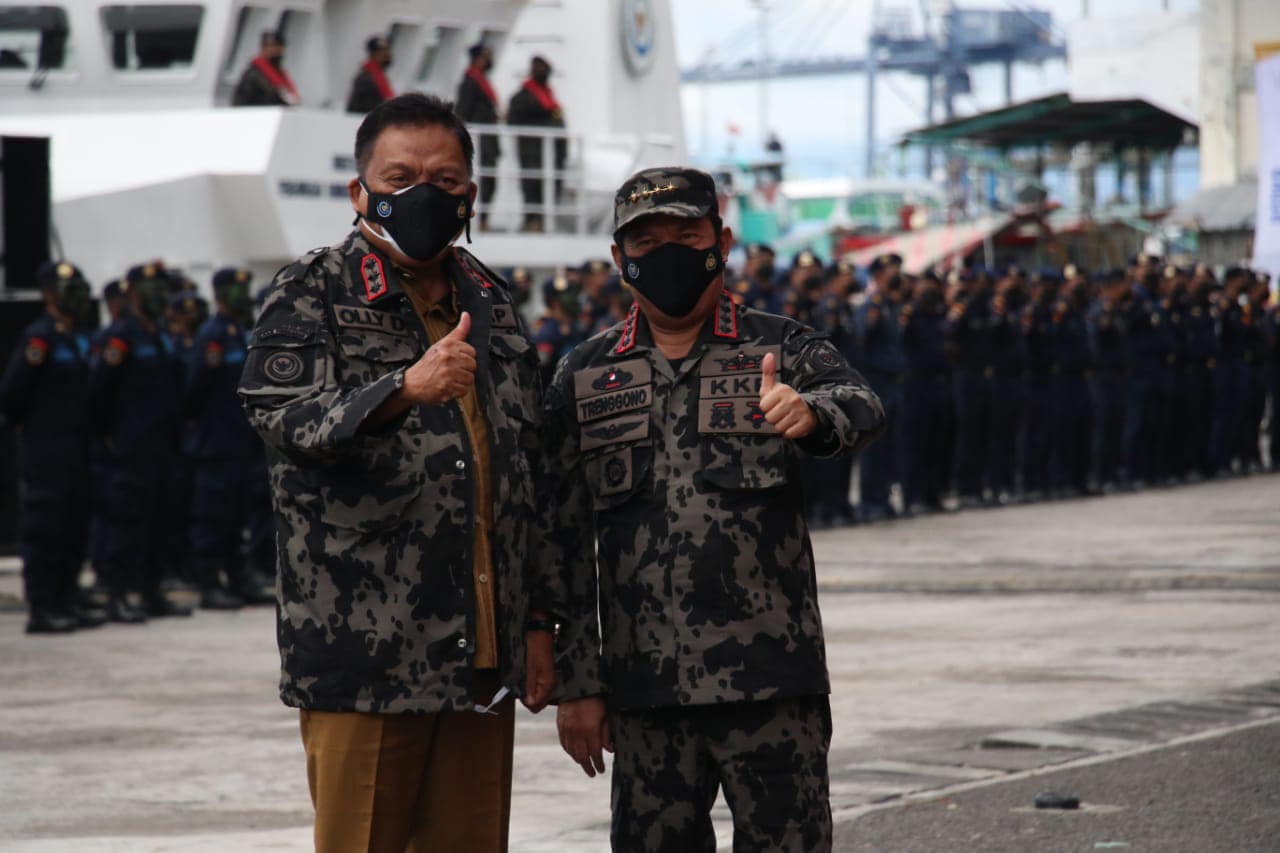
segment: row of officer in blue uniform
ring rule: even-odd
[[[826,333],[869,381],[884,405],[890,428],[860,459],[859,516],[869,521],[898,515],[891,493],[899,486],[902,509],[911,514],[940,510],[949,494],[963,507],[1084,494],[1255,471],[1262,465],[1260,425],[1280,383],[1276,306],[1268,307],[1268,280],[1241,267],[1228,269],[1219,281],[1205,266],[1174,267],[1151,255],[1134,256],[1126,267],[1090,275],[1075,265],[1030,275],[1012,265],[997,273],[972,266],[946,275],[904,276],[898,254],[879,255],[867,268],[865,287],[843,262],[824,268],[812,252],[799,252],[781,272],[769,245],[749,245],[743,269],[729,287],[736,300],[764,310],[787,314]],[[815,462],[809,474],[811,511],[817,524],[850,520],[848,469]],[[1280,430],[1271,429],[1269,461],[1280,459]]]
[[[151,617],[190,615],[191,610],[170,594],[173,578],[185,576],[199,587],[203,607],[223,608],[270,601],[274,558],[262,450],[245,423],[235,393],[252,315],[247,272],[225,269],[214,276],[215,312],[196,327],[202,308],[189,283],[157,263],[138,265],[103,290],[110,323],[97,331],[97,310],[83,275],[73,264],[46,263],[37,274],[46,312],[23,332],[0,382],[0,414],[21,430],[22,501],[20,531],[30,633],[64,632],[112,621],[137,624]],[[102,595],[86,597],[78,581],[87,552]]]

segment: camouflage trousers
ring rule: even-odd
[[[612,775],[612,846],[614,851],[680,851],[686,853],[716,850],[716,842],[709,813],[721,789],[734,818],[734,851],[829,851],[833,843],[827,760],[832,719],[827,695],[776,700],[615,712],[612,721],[615,752]]]

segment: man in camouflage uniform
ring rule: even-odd
[[[451,245],[468,221],[477,188],[471,178],[472,138],[447,104],[416,93],[390,99],[369,112],[356,135],[358,177],[350,182],[351,201],[361,223],[340,245],[310,253],[276,274],[249,346],[240,392],[252,424],[268,445],[277,530],[281,694],[285,704],[300,708],[318,851],[505,850],[510,801],[514,708],[502,693],[515,692],[535,711],[544,704],[554,681],[551,621],[535,608],[546,587],[528,572],[535,508],[532,478],[541,408],[536,359],[502,281],[468,253]]]
[[[733,812],[737,849],[823,850],[832,845],[826,758],[830,735],[829,692],[812,554],[802,512],[801,454],[825,457],[859,450],[879,432],[884,417],[878,399],[825,337],[791,320],[736,305],[724,290],[723,261],[733,235],[721,226],[713,179],[693,169],[668,168],[644,171],[625,182],[615,197],[615,259],[637,301],[624,322],[580,345],[561,362],[546,397],[548,535],[541,562],[563,568],[560,608],[567,618],[560,670],[563,685],[558,714],[561,743],[590,776],[604,769],[602,749],[614,750],[612,842],[615,850],[712,850],[716,846],[708,812],[721,787]]]

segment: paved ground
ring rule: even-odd
[[[1280,764],[1280,723],[1269,722],[1206,738],[1190,739],[1125,758],[1093,763],[930,797],[926,800],[881,809],[840,825],[836,846],[845,851],[920,853],[955,849],[1002,853],[1066,853],[1110,849],[1137,851],[1275,851],[1280,849],[1280,787],[1276,783],[1276,769]],[[1034,808],[1036,795],[1049,792],[1066,793],[1080,800],[1079,809],[1054,811]]]
[[[920,845],[864,848],[937,850],[957,847],[932,841],[933,824],[900,822],[916,807],[862,814],[867,807],[971,783],[1014,792],[1022,770],[1113,756],[1198,733],[1240,728],[1280,715],[1280,549],[1274,534],[1280,477],[1261,477],[1133,495],[960,514],[818,534],[815,539],[834,690],[833,803],[842,821],[841,848],[861,849],[864,825]],[[20,612],[0,614],[0,849],[41,853],[84,851],[306,850],[310,816],[295,714],[277,704],[273,615],[266,609],[45,638],[24,637]],[[519,716],[512,849],[533,852],[607,849],[608,785],[587,779],[558,751],[552,718]],[[1134,821],[1162,815],[1117,786],[1096,802],[1123,802]],[[1237,793],[1208,774],[1188,789],[1209,803]],[[975,849],[1088,849],[1026,846],[990,834]],[[19,591],[12,563],[0,566],[0,597]],[[1116,762],[1114,785],[1143,772],[1128,759]],[[1134,834],[1135,849],[1187,849],[1155,845]],[[1249,734],[1274,745],[1276,726]],[[1241,754],[1263,756],[1267,747],[1252,742]],[[1107,826],[1123,841],[1124,817]]]

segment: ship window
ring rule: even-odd
[[[15,70],[61,69],[71,67],[68,19],[64,8],[47,5],[25,6],[8,6],[0,9],[0,71]]]
[[[101,10],[102,21],[108,35],[112,65],[117,70],[146,70],[188,68],[193,63],[204,10],[202,6],[191,4],[159,5],[108,5]]]
[[[427,82],[432,75],[440,58],[460,51],[459,44],[463,34],[461,30],[451,27],[438,26],[428,30],[424,51],[418,67],[417,79],[423,83]]]

